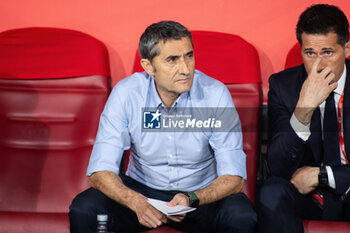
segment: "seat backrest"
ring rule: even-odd
[[[285,65],[285,69],[289,68],[303,64],[303,60],[302,60],[300,44],[298,43],[296,43],[289,51],[286,57]]]
[[[98,40],[86,34],[72,30],[49,28],[25,28],[6,31],[0,34],[0,161],[0,211],[67,213],[70,202],[77,194],[88,187],[88,180],[85,174],[89,158],[96,134],[99,118],[111,88],[108,57],[108,53],[105,46]]]
[[[226,84],[227,87],[230,92],[240,117],[243,133],[243,144],[244,150],[247,155],[247,179],[245,188],[245,192],[252,201],[254,201],[255,190],[257,174],[257,161],[259,153],[259,125],[262,100],[262,83],[259,58],[257,51],[252,45],[237,35],[216,32],[202,31],[192,31],[194,46],[196,69],[200,70],[206,74]],[[143,71],[140,62],[140,56],[137,51],[135,58],[133,71],[138,72]]]

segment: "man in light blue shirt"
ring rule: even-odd
[[[223,84],[194,69],[195,64],[192,37],[189,31],[180,24],[170,21],[162,21],[148,27],[141,37],[139,47],[141,58],[141,64],[145,72],[135,74],[119,82],[114,88],[102,113],[98,132],[90,160],[87,174],[90,178],[91,188],[78,195],[73,201],[70,210],[71,232],[93,232],[96,228],[96,214],[105,213],[109,215],[109,229],[116,232],[136,232],[167,225],[189,232],[253,232],[256,221],[256,215],[248,198],[242,193],[244,182],[246,178],[245,155],[242,148],[242,137],[239,117],[234,107],[230,93]],[[187,214],[165,215],[151,205],[146,198],[154,198],[169,202],[169,206],[179,205],[196,207],[196,210]],[[130,160],[125,176],[120,168],[124,151],[130,149]]]

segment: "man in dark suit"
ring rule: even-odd
[[[301,53],[304,64],[272,75],[270,79],[270,90],[268,96],[268,105],[270,133],[270,138],[268,150],[268,160],[271,176],[262,186],[257,196],[257,206],[259,217],[259,232],[281,233],[286,232],[303,232],[302,219],[332,220],[339,221],[344,220],[344,205],[341,198],[346,192],[350,185],[350,168],[347,161],[350,156],[350,76],[350,61],[344,59],[350,55],[349,32],[348,20],[342,11],[337,7],[323,4],[310,6],[301,14],[297,26],[297,38],[301,46]]]

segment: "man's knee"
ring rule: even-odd
[[[258,207],[266,206],[270,209],[277,210],[279,209],[281,204],[287,202],[292,201],[293,197],[292,196],[293,190],[292,184],[286,180],[278,177],[272,177],[267,180],[262,185],[257,193],[256,199],[256,203]]]
[[[72,233],[81,232],[85,232],[87,233],[96,231],[97,218],[98,210],[94,201],[96,195],[98,191],[93,189],[88,189],[83,192],[73,199],[72,203],[69,208],[70,230]]]
[[[87,216],[93,212],[95,212],[94,210],[94,206],[93,195],[90,194],[96,191],[92,189],[88,189],[76,196],[73,200],[69,208],[69,215],[72,216],[78,216],[82,215]]]
[[[235,232],[253,232],[254,229],[257,222],[257,216],[252,204],[250,200],[242,193],[238,193],[240,194],[235,194],[230,196],[226,198],[221,201],[220,206],[218,210],[218,224],[221,225],[220,228],[227,229],[231,229]]]

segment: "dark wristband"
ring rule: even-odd
[[[319,176],[318,174],[319,187],[327,187],[329,185],[328,180],[328,176],[327,171],[325,166],[321,166],[320,169]]]
[[[189,192],[187,193],[183,193],[188,197],[189,201],[189,206],[192,207],[197,208],[199,205],[199,200],[197,196],[194,192]]]

